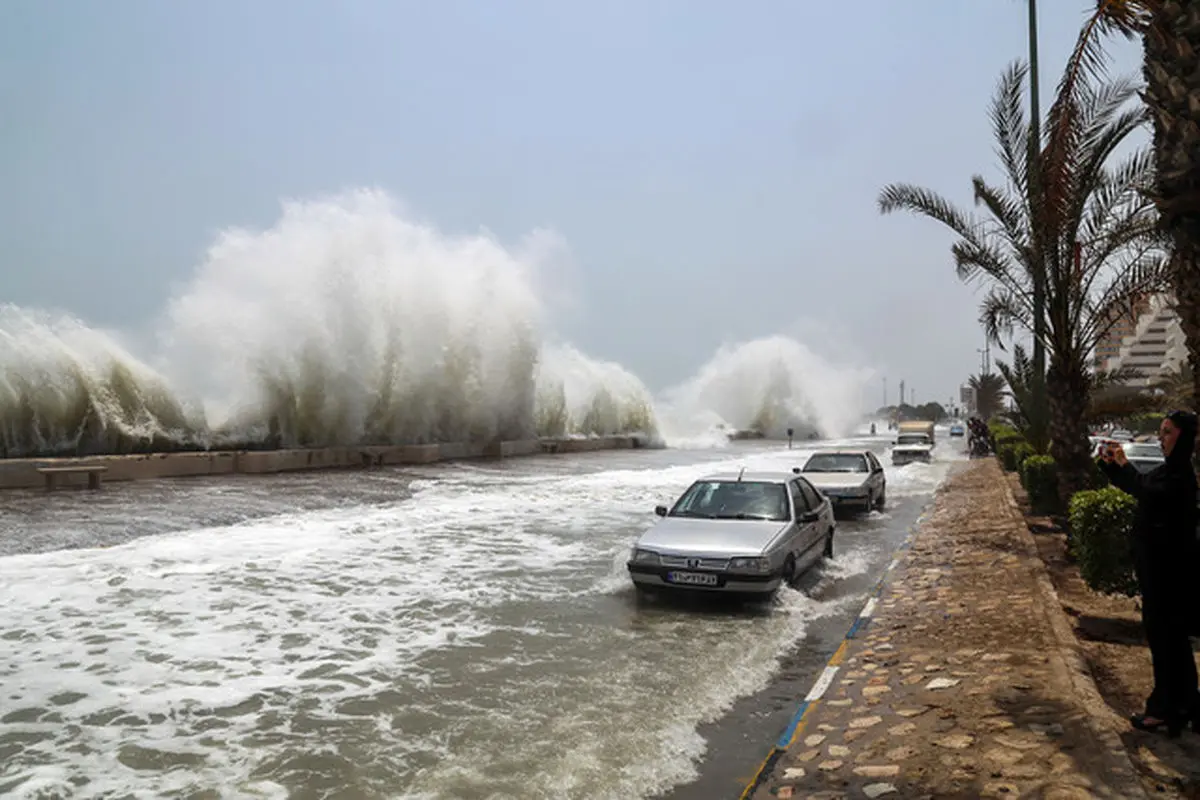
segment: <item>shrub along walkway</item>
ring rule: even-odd
[[[869,626],[852,639],[836,674],[802,719],[785,752],[771,764],[748,794],[755,798],[1028,798],[1144,798],[1145,794],[1082,660],[1032,539],[995,459],[974,460],[950,477],[881,595]]]

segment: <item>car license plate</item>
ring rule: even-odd
[[[668,581],[672,583],[691,585],[714,586],[718,584],[718,576],[713,574],[694,573],[684,572],[670,572],[667,576]]]

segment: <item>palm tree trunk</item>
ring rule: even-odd
[[[1161,0],[1154,4],[1144,35],[1144,78],[1146,85],[1144,96],[1153,116],[1156,175],[1156,201],[1166,229],[1171,233],[1175,250],[1174,285],[1178,312],[1188,348],[1194,383],[1193,406],[1200,412],[1200,236],[1200,164],[1195,157],[1200,148],[1200,121],[1190,105],[1200,93],[1200,11],[1193,0]]]
[[[1058,466],[1058,488],[1061,506],[1065,510],[1072,495],[1078,491],[1090,488],[1092,469],[1090,458],[1086,417],[1089,399],[1089,379],[1081,365],[1068,362],[1052,355],[1047,380],[1052,426],[1051,442],[1052,454]]]
[[[1177,312],[1185,339],[1192,373],[1192,408],[1200,414],[1200,346],[1200,246],[1200,242],[1176,235],[1175,239],[1174,288]]]

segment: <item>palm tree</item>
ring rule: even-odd
[[[1005,394],[1004,387],[1004,382],[1000,376],[993,373],[983,373],[969,377],[968,385],[974,390],[975,397],[976,413],[986,421],[1001,411]]]
[[[1167,412],[1181,408],[1194,407],[1196,403],[1195,384],[1195,370],[1190,364],[1183,364],[1179,370],[1160,379],[1153,388],[1158,401],[1159,409]]]
[[[1114,371],[1092,374],[1089,397],[1088,418],[1091,423],[1112,421],[1127,418],[1134,415],[1153,412],[1159,409],[1160,398],[1153,390],[1149,391],[1134,384],[1134,380],[1140,376],[1137,370],[1129,367],[1124,367]]]
[[[1012,365],[996,360],[996,366],[1007,384],[1009,394],[1016,406],[1014,424],[1037,453],[1046,453],[1049,443],[1049,417],[1046,405],[1040,401],[1038,394],[1038,375],[1035,362],[1028,357],[1023,346],[1018,344],[1013,347]]]
[[[1151,158],[1142,150],[1113,165],[1113,154],[1145,121],[1145,109],[1128,107],[1137,90],[1130,80],[1095,81],[1080,75],[1066,95],[1059,93],[1036,148],[1021,100],[1026,69],[1017,63],[1004,73],[991,106],[991,121],[1007,183],[999,187],[978,176],[973,178],[975,201],[987,214],[982,220],[962,211],[931,190],[902,184],[885,186],[878,200],[881,213],[907,210],[942,222],[960,238],[951,249],[961,280],[982,280],[990,286],[980,305],[980,320],[989,339],[1001,346],[1019,328],[1033,335],[1036,315],[1033,293],[1038,276],[1043,276],[1046,317],[1044,344],[1050,361],[1047,377],[1051,448],[1059,467],[1059,487],[1064,499],[1088,485],[1091,468],[1085,419],[1091,382],[1087,357],[1119,317],[1113,310],[1127,306],[1134,295],[1160,290],[1166,284],[1167,268],[1153,206],[1143,195],[1152,180]]]
[[[1156,177],[1151,193],[1173,248],[1172,283],[1191,364],[1191,407],[1200,412],[1200,161],[1195,157],[1200,150],[1200,125],[1192,105],[1200,94],[1200,11],[1195,0],[1097,0],[1096,10],[1084,26],[1063,78],[1066,89],[1084,76],[1095,73],[1102,62],[1103,34],[1114,32],[1130,37],[1141,34],[1144,48],[1143,79],[1146,85],[1142,94],[1154,125],[1153,148]]]

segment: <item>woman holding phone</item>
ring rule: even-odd
[[[1165,730],[1170,737],[1178,737],[1189,721],[1195,731],[1200,731],[1200,689],[1189,635],[1196,621],[1192,586],[1197,580],[1197,479],[1191,463],[1197,437],[1197,417],[1188,411],[1174,411],[1164,419],[1158,432],[1166,462],[1142,475],[1128,461],[1120,443],[1110,442],[1101,450],[1101,468],[1113,484],[1137,499],[1133,546],[1135,572],[1141,589],[1143,625],[1151,654],[1155,685],[1143,713],[1130,716],[1133,727],[1149,731]]]

